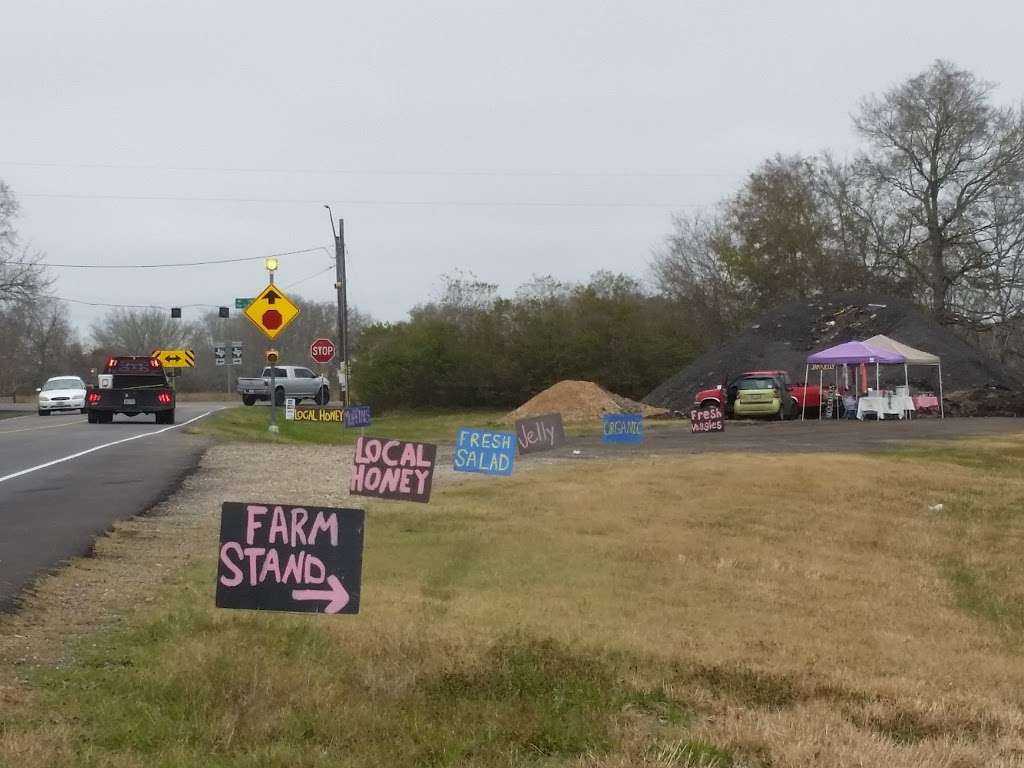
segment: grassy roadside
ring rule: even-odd
[[[1024,455],[1024,437],[948,445],[924,458],[912,451],[880,456],[823,455],[818,457],[713,455],[554,465],[499,479],[438,486],[428,508],[382,503],[369,506],[362,611],[358,617],[303,617],[214,610],[214,549],[204,537],[199,554],[116,628],[90,634],[72,648],[65,663],[25,670],[26,692],[0,716],[0,766],[567,766],[611,768],[639,766],[1013,766],[1024,748],[1024,569],[1018,556],[1024,535],[1024,475],[1003,468],[1006,455]],[[165,560],[177,557],[172,536]],[[202,536],[216,535],[212,519]]]
[[[340,424],[284,420],[283,408],[278,411],[279,435],[268,433],[269,409],[265,407],[239,407],[220,410],[201,421],[192,429],[195,433],[232,441],[300,443],[335,445],[353,445],[362,431],[358,429],[346,429]],[[406,440],[452,442],[458,427],[478,427],[504,430],[510,428],[501,421],[505,412],[485,410],[473,411],[425,411],[395,412],[373,417],[371,427],[367,428],[367,434],[380,435]]]
[[[285,421],[281,409],[278,413],[279,435],[268,433],[269,409],[265,407],[238,407],[219,411],[196,425],[190,431],[224,440],[254,442],[272,442],[338,445],[352,445],[361,432],[356,429],[345,429],[341,424]],[[390,412],[381,416],[374,416],[366,433],[408,440],[448,443],[454,442],[456,431],[459,427],[470,427],[509,431],[514,428],[505,420],[507,411],[487,410],[454,411],[442,410]],[[566,433],[573,436],[601,434],[600,419],[591,424],[570,423],[565,425]],[[645,429],[659,428],[676,423],[671,421],[646,421]]]

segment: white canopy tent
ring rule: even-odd
[[[880,334],[865,340],[865,343],[872,347],[896,353],[904,357],[905,379],[908,375],[906,370],[909,365],[919,365],[934,366],[938,368],[939,398],[940,417],[944,418],[943,395],[941,360],[938,356],[909,346],[886,336]]]

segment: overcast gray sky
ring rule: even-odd
[[[737,186],[746,171],[774,152],[854,151],[849,115],[861,96],[883,90],[943,56],[1001,85],[998,100],[1015,103],[1024,93],[1020,43],[1024,6],[1012,2],[755,0],[602,2],[598,0],[379,2],[68,2],[0,0],[0,174],[22,200],[21,234],[56,263],[150,263],[243,257],[333,245],[324,202],[346,220],[352,303],[380,319],[401,319],[412,305],[438,291],[441,273],[465,269],[509,292],[536,273],[577,281],[602,268],[644,275],[652,252],[670,230],[672,212],[712,204]],[[153,271],[56,271],[59,296],[101,302],[216,305],[256,293],[266,281],[259,263]],[[288,286],[331,265],[327,251],[283,258],[278,283]],[[333,296],[333,276],[324,274],[294,287],[294,292],[325,301]],[[71,304],[72,316],[83,330],[102,310]]]

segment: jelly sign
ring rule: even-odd
[[[565,437],[561,415],[556,413],[542,416],[520,419],[515,422],[515,433],[517,438],[519,453],[523,454],[553,449],[565,443]]]

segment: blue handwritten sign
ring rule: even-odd
[[[478,429],[458,428],[454,457],[454,471],[471,472],[492,475],[510,476],[512,474],[516,447],[516,435],[510,432],[498,432]]]
[[[368,427],[371,423],[371,414],[369,406],[357,405],[344,408],[344,427]]]
[[[602,442],[620,444],[638,444],[643,442],[643,416],[638,414],[605,414],[603,418]]]

